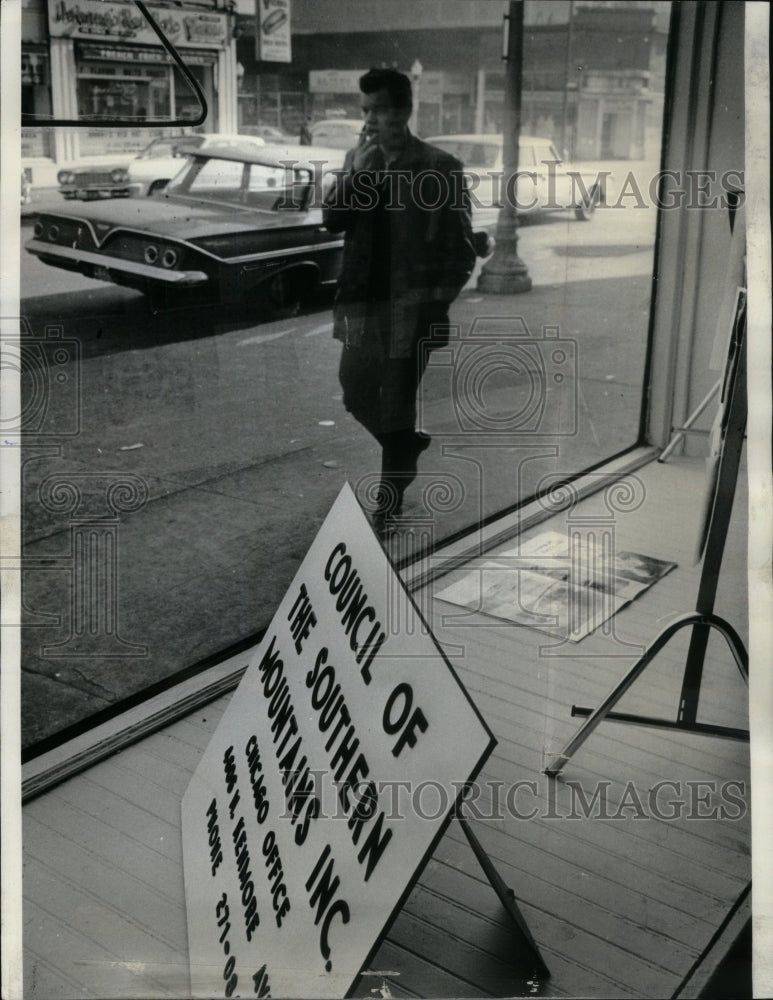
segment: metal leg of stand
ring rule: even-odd
[[[714,627],[723,634],[730,647],[742,677],[748,680],[748,657],[739,636],[729,624],[717,616],[693,612],[681,616],[664,629],[642,656],[597,708],[589,716],[561,753],[557,754],[543,772],[551,777],[555,777],[594,730],[609,714],[611,710],[644,671],[654,657],[678,631],[687,626],[698,626],[702,628]],[[635,717],[630,717],[627,721],[633,722]],[[679,710],[683,710],[684,698]],[[641,724],[647,724],[643,719]]]
[[[670,455],[678,445],[685,438],[685,432],[691,429],[693,425],[720,389],[722,383],[719,379],[699,404],[681,428],[676,428],[677,432],[663,451],[658,457],[657,462],[665,462]]]
[[[529,954],[534,964],[536,974],[544,978],[550,978],[550,972],[540,953],[537,945],[518,907],[513,890],[509,888],[496,870],[490,859],[466,820],[459,816],[459,822],[482,868],[499,899],[503,904],[516,925],[524,948]]]

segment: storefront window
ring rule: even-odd
[[[24,115],[44,117],[51,114],[51,102],[49,72],[49,63],[47,54],[39,51],[23,51],[21,67],[21,110]],[[50,156],[51,151],[50,132],[42,128],[22,128],[21,143],[21,158],[42,157]]]
[[[201,110],[198,98],[178,67],[174,66],[172,70],[172,84],[174,96],[174,118],[179,119],[196,119],[200,114]],[[213,72],[212,65],[194,64],[188,57],[187,62],[187,68],[201,88],[210,109],[208,127],[208,131],[217,131],[216,123],[217,115],[213,81]]]
[[[147,48],[79,45],[76,50],[77,62],[77,104],[79,117],[86,118],[106,116],[140,122],[159,121],[159,131],[127,127],[113,128],[102,126],[80,132],[78,138],[80,156],[140,152],[154,136],[161,135],[163,126],[172,119],[182,120],[198,118],[201,110],[199,100],[185,76],[164,52]],[[213,58],[211,54],[186,51],[184,55],[187,68],[201,87],[209,108],[208,130],[217,131],[217,112],[213,79]]]
[[[36,489],[56,469],[45,457],[27,464],[29,555],[61,560],[50,573],[29,570],[25,605],[39,614],[25,635],[31,676],[49,679],[54,703],[61,674],[76,692],[61,715],[71,722],[217,656],[264,628],[342,484],[349,480],[360,496],[380,469],[379,443],[344,410],[338,376],[341,348],[332,335],[332,286],[313,290],[308,269],[301,282],[311,293],[300,311],[282,297],[301,283],[273,282],[280,319],[269,325],[258,310],[193,309],[182,295],[178,311],[160,312],[138,292],[88,278],[49,299],[35,314],[78,341],[83,417],[76,436],[62,439],[61,469],[85,469],[119,478],[125,473],[146,499],[110,530],[120,531],[120,598],[116,671],[74,642],[61,653],[71,616],[65,573],[76,573],[64,553],[72,524],[52,506],[42,513]],[[420,390],[418,424],[433,435],[403,509],[423,547],[435,547],[536,497],[549,482],[568,480],[639,444],[647,359],[657,211],[648,186],[659,165],[670,4],[583,5],[526,2],[521,103],[522,164],[532,170],[534,206],[520,207],[516,252],[531,285],[517,294],[487,288],[483,258],[451,308],[451,342],[432,354]],[[269,125],[295,137],[306,118],[361,118],[358,76],[369,66],[422,67],[415,130],[425,141],[456,134],[481,138],[455,147],[470,175],[479,177],[472,227],[496,235],[500,209],[486,178],[503,169],[503,135],[514,122],[504,103],[501,4],[479,3],[480,23],[471,29],[465,0],[446,0],[441,26],[434,5],[415,5],[415,24],[399,21],[405,6],[382,0],[374,27],[372,6],[341,0],[341,18],[293,37],[291,65],[259,63],[250,37],[240,39],[241,91],[229,80],[242,131]],[[185,116],[195,109],[177,71],[154,48],[76,43],[78,111],[82,115]],[[270,255],[269,241],[247,232],[253,220],[223,199],[223,219],[195,222],[181,212],[180,237],[208,242],[251,267],[254,248]],[[152,140],[152,130],[97,127],[77,130],[81,154],[137,153]],[[234,162],[201,172],[192,191],[247,191],[247,177]],[[211,52],[185,52],[212,109],[226,91]],[[28,742],[50,735],[46,718],[29,713]],[[159,203],[143,198],[136,216],[154,226]],[[297,13],[313,20],[319,4],[297,0]],[[37,295],[47,295],[45,265],[39,262]],[[271,224],[290,234],[293,220],[283,216]],[[416,554],[399,549],[395,561]],[[213,115],[205,130],[218,131]]]
[[[135,119],[139,121],[156,118],[169,118],[171,107],[170,97],[171,85],[170,70],[165,67],[142,67],[141,72],[134,66],[109,66],[97,63],[85,63],[80,66],[77,95],[79,117],[109,116]]]

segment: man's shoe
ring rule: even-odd
[[[410,436],[405,448],[405,472],[407,479],[406,486],[416,478],[418,457],[429,447],[432,439],[430,434],[422,430],[413,430],[408,433]]]
[[[414,432],[414,436],[417,456],[429,447],[432,440],[431,434],[421,429],[416,429]]]
[[[393,532],[397,530],[396,517],[399,516],[399,511],[396,513],[386,513],[376,512],[371,517],[371,525],[378,538],[383,541]]]

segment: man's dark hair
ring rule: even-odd
[[[383,89],[388,91],[393,108],[412,108],[412,89],[411,82],[408,76],[394,69],[388,68],[371,68],[359,79],[359,87],[363,94],[370,94]]]

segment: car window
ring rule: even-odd
[[[182,182],[182,187],[192,194],[200,195],[215,194],[219,200],[225,196],[229,200],[236,200],[242,188],[245,166],[243,162],[213,158],[204,161],[199,169],[185,175]]]
[[[170,140],[170,141],[158,144],[149,151],[149,156],[153,158],[167,157],[175,155],[178,148],[181,144],[179,140],[175,142]]]
[[[205,141],[203,136],[196,135],[194,136],[187,136],[173,137],[156,140],[152,143],[141,153],[139,158],[150,159],[165,157],[177,156],[179,148],[183,146],[188,147],[198,147]]]
[[[319,127],[313,127],[311,131],[314,144],[335,147],[349,148],[357,143],[361,129],[356,125],[345,125],[332,123]]]
[[[273,167],[260,164],[250,164],[247,188],[250,191],[273,190],[279,192],[287,186],[292,183],[292,172],[288,171],[281,167]]]
[[[500,149],[499,145],[493,144],[484,144],[476,147],[476,158],[475,162],[483,166],[490,168],[495,166]]]
[[[194,159],[190,168],[184,168],[182,173],[166,187],[168,193],[187,194],[206,200],[231,203],[264,210],[298,210],[305,201],[303,194],[305,186],[314,182],[310,170],[289,170],[282,166],[245,163],[241,161],[213,157],[198,162]]]
[[[432,144],[456,157],[466,166],[492,168],[496,166],[497,161],[501,147],[496,143],[485,143],[464,140],[445,139],[438,141],[432,139]]]
[[[201,135],[194,135],[192,136],[184,136],[174,141],[171,145],[171,155],[177,156],[181,155],[179,151],[182,148],[199,148],[205,143],[205,136]]]
[[[535,152],[538,164],[550,163],[554,163],[560,160],[560,158],[552,145],[540,145],[535,148]]]

